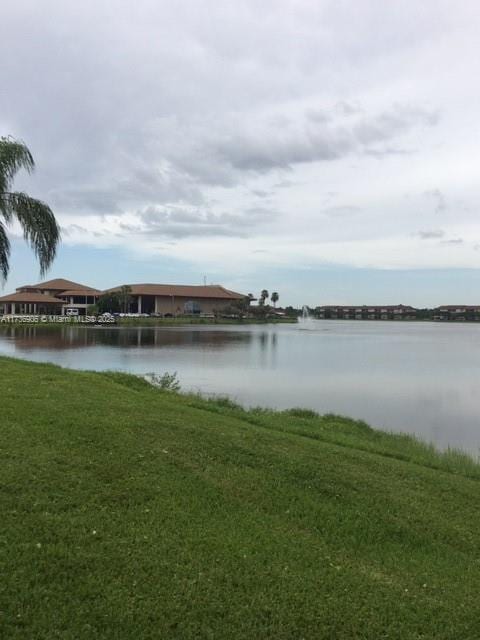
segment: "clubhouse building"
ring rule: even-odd
[[[224,309],[234,302],[249,298],[243,294],[231,291],[219,285],[204,285],[130,284],[129,289],[130,302],[128,311],[132,313],[140,313],[178,316],[176,315],[209,314]],[[109,293],[119,293],[121,286],[103,291],[64,279],[55,279],[34,285],[27,285],[17,288],[16,292],[0,298],[0,314],[14,314],[65,315],[68,309],[77,308],[80,315],[85,315],[89,306],[95,304],[102,295]]]

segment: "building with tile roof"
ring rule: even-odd
[[[80,315],[86,314],[89,306],[95,304],[101,295],[109,293],[119,293],[122,287],[128,287],[129,293],[126,311],[133,313],[154,313],[160,315],[211,314],[238,301],[244,300],[247,296],[227,289],[219,285],[176,285],[151,283],[122,285],[103,291],[62,278],[58,278],[37,284],[18,287],[15,293],[0,297],[0,313],[9,314],[65,314],[69,308],[77,308]]]

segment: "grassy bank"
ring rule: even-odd
[[[297,410],[288,412],[244,411],[225,400],[210,401],[163,392],[132,376],[68,371],[52,366],[0,358],[0,472],[2,525],[0,529],[0,638],[45,639],[215,638],[334,639],[478,639],[480,572],[480,467],[461,455],[439,454],[409,438],[374,431],[363,423]]]

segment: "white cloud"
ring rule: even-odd
[[[0,42],[3,86],[9,86],[2,103],[2,129],[26,140],[37,158],[38,174],[18,184],[51,203],[66,230],[64,243],[126,249],[145,259],[160,253],[204,264],[227,262],[232,269],[254,270],[256,264],[291,266],[331,263],[392,269],[477,266],[474,248],[480,241],[478,166],[476,61],[480,54],[477,3],[465,2],[455,8],[447,1],[389,3],[333,1],[203,2],[118,1],[100,0],[68,3],[58,0],[21,0],[2,8],[3,37]]]

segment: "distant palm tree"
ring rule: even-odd
[[[22,227],[25,240],[29,243],[39,261],[41,274],[45,273],[51,265],[55,257],[58,243],[60,239],[60,230],[53,213],[48,205],[31,197],[24,193],[11,191],[13,180],[17,172],[22,168],[31,173],[36,166],[29,150],[24,144],[9,137],[0,137],[0,280],[5,281],[9,272],[10,243],[5,228],[16,219]]]
[[[271,296],[270,297],[273,304],[274,308],[276,307],[276,303],[279,299],[279,295],[278,292],[272,292]]]
[[[269,293],[268,290],[264,289],[263,289],[261,293],[260,298],[263,299],[263,304],[265,304],[265,300],[269,297]]]

